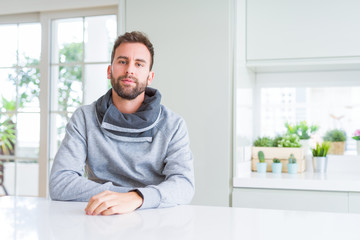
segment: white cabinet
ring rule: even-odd
[[[268,60],[317,59],[321,62],[323,58],[339,59],[341,61],[360,57],[360,16],[359,12],[360,6],[360,1],[348,0],[333,0],[329,1],[315,0],[277,0],[273,1],[263,0],[247,0],[247,7],[246,31],[247,37],[246,45],[248,61]]]
[[[232,207],[257,208],[273,209],[294,210],[314,211],[337,212],[349,212],[349,203],[348,192],[318,191],[292,190],[266,189],[242,188],[233,188]],[[353,198],[354,202],[357,201],[357,208],[354,206],[353,212],[360,212],[360,193],[357,194],[357,199]]]
[[[356,192],[352,192],[350,193],[349,194],[349,212],[354,213],[360,213],[360,193]]]

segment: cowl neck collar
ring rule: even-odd
[[[143,102],[138,111],[132,114],[121,113],[112,102],[112,88],[110,90],[96,101],[96,114],[100,126],[112,136],[116,136],[121,139],[132,141],[152,141],[152,130],[160,118],[161,110],[160,103],[161,99],[161,95],[159,91],[155,89],[147,87],[145,90],[145,97]]]

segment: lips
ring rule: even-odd
[[[121,83],[122,82],[126,84],[132,84],[136,82],[133,78],[127,77],[125,77],[121,79]]]

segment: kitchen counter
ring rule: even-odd
[[[258,188],[281,189],[304,190],[331,191],[360,192],[360,174],[352,172],[347,173],[337,172],[327,173],[323,174],[310,172],[306,172],[297,174],[290,174],[286,173],[278,174],[274,174],[270,172],[263,174],[255,172],[251,172],[247,173],[239,174],[233,179],[233,187],[250,188]]]

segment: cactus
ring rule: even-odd
[[[265,161],[264,155],[263,151],[259,151],[258,154],[259,161],[260,163],[264,163]]]
[[[290,159],[288,159],[290,164],[295,164],[296,163],[296,159],[294,155],[295,154],[291,154],[289,158]]]
[[[274,158],[273,161],[273,163],[280,163],[280,160],[278,158]]]

